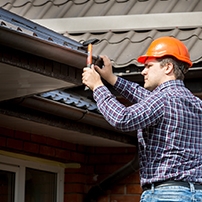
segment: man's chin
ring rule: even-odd
[[[155,89],[151,87],[152,86],[144,85],[144,87],[146,90],[153,91]]]

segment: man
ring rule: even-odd
[[[162,37],[153,41],[145,55],[139,57],[137,61],[146,65],[141,74],[144,76],[144,88],[135,83],[130,82],[114,75],[112,71],[112,66],[110,61],[106,56],[102,56],[105,65],[102,69],[97,66],[92,66],[92,68],[84,68],[83,77],[83,83],[92,89],[94,98],[100,111],[108,122],[117,129],[124,131],[131,131],[138,130],[138,134],[140,169],[140,173],[141,185],[144,191],[141,197],[141,202],[145,201],[149,202],[166,201],[181,201],[185,202],[196,201],[202,201],[202,101],[191,93],[183,84],[184,75],[192,64],[190,60],[188,50],[182,42],[172,37]],[[126,107],[120,103],[115,98],[101,81],[100,75],[108,82],[122,95],[134,104],[132,106]]]

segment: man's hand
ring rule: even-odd
[[[93,92],[97,87],[102,86],[104,85],[101,80],[100,76],[95,70],[95,69],[94,65],[91,65],[91,68],[86,67],[83,69],[82,80],[83,84],[87,85]]]
[[[104,67],[100,68],[100,67],[96,65],[92,65],[91,68],[85,67],[83,70],[82,78],[82,82],[86,85],[93,91],[98,87],[104,85],[100,77],[100,76],[104,79],[110,84],[113,86],[116,82],[117,78],[117,76],[113,74],[111,61],[110,60],[107,56],[99,56],[103,59],[104,65]]]
[[[104,67],[101,68],[96,65],[95,66],[95,70],[100,74],[102,78],[106,80],[107,82],[113,86],[116,82],[117,78],[118,77],[113,74],[112,65],[110,59],[106,56],[100,56],[103,60],[104,63]]]

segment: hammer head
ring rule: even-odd
[[[102,68],[102,67],[104,64],[102,59],[99,55],[97,56],[93,56],[93,62],[96,66],[97,65]],[[90,39],[84,42],[83,41],[83,46],[87,48],[88,45],[91,44],[93,45],[99,42],[99,40],[95,38],[94,39]]]
[[[96,39],[90,39],[86,41],[83,42],[83,46],[88,46],[89,44],[93,44],[91,45],[98,43],[99,41],[99,40],[95,38]]]
[[[102,58],[98,55],[96,59],[94,64],[99,66],[101,69],[103,67],[104,63]]]

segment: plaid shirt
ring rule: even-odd
[[[123,131],[131,131],[138,130],[137,137],[138,135],[139,148],[140,170],[141,185],[148,184],[168,179],[189,181],[202,183],[202,101],[191,93],[184,85],[183,81],[179,80],[174,80],[168,81],[158,86],[155,90],[151,92],[136,84],[118,77],[117,81],[114,87],[119,93],[134,104],[130,107],[126,107],[117,101],[116,99],[105,86],[99,87],[94,91],[94,98],[100,111],[108,122],[117,129]]]

